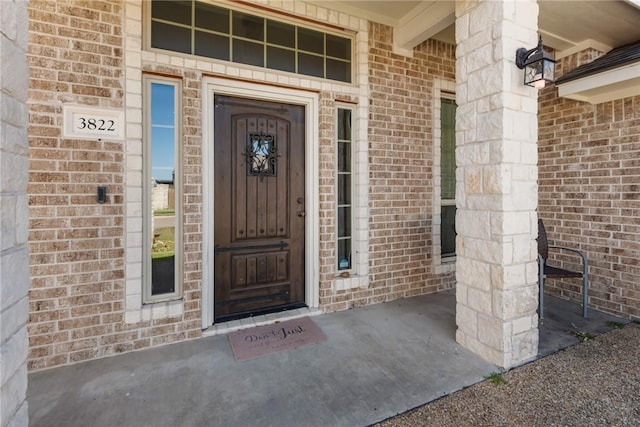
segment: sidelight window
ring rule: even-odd
[[[352,121],[353,109],[342,107],[337,109],[337,265],[339,271],[352,269],[353,225],[353,207],[352,192],[353,172],[352,158],[353,142]]]
[[[180,117],[181,81],[174,79],[145,76],[144,80],[145,112],[144,122],[145,126],[143,157],[144,183],[143,209],[145,213],[143,227],[144,249],[143,274],[145,286],[144,291],[144,302],[162,301],[179,298],[182,291],[181,280],[182,250],[181,216],[182,212],[181,193],[181,170]]]
[[[441,199],[441,255],[443,259],[449,257],[455,256],[456,250],[455,242],[456,238],[455,224],[456,208],[455,194],[456,188],[455,128],[456,106],[455,100],[448,98],[441,98],[440,103],[440,121],[441,129],[440,163]]]

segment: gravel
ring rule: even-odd
[[[487,380],[408,412],[389,419],[377,425],[386,427],[395,426],[565,426],[640,426],[640,325],[632,323],[564,350],[502,374],[505,384],[496,385]]]

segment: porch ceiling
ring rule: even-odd
[[[588,47],[593,47],[605,51],[640,39],[640,0],[595,0],[587,1],[539,0],[539,26],[545,45],[558,51],[560,57]],[[355,15],[394,27],[395,44],[397,48],[409,50],[430,37],[449,42],[455,43],[453,26],[455,21],[454,8],[455,1],[441,0],[396,1],[369,0],[308,0],[308,2]]]

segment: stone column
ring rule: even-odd
[[[29,260],[27,247],[28,227],[28,205],[26,192],[28,179],[28,151],[27,128],[28,115],[26,105],[29,82],[28,68],[26,57],[28,30],[27,1],[6,0],[0,2],[0,193],[0,388],[0,427],[28,426],[28,418],[26,398],[27,382],[27,371],[26,364],[28,345],[26,324],[28,317]]]
[[[457,52],[456,72],[457,126],[456,136],[457,176],[456,200],[457,256],[456,268],[457,282],[457,342],[484,358],[504,368],[515,366],[535,358],[538,348],[537,295],[537,252],[535,239],[537,232],[537,91],[523,85],[523,72],[515,66],[515,53],[518,47],[531,48],[537,44],[537,28],[538,6],[536,0],[471,0],[456,2],[456,30]]]

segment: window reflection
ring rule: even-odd
[[[176,268],[175,256],[176,246],[176,188],[175,184],[176,150],[176,130],[175,85],[153,82],[151,86],[150,114],[151,120],[150,127],[151,187],[150,192],[151,228],[151,296],[175,292],[176,288],[175,284]]]

